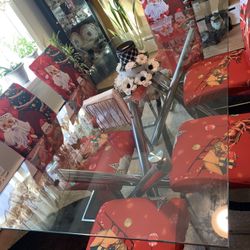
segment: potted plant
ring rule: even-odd
[[[89,74],[90,69],[89,67],[83,60],[80,53],[75,51],[75,50],[72,46],[67,44],[63,44],[59,39],[58,34],[53,33],[51,39],[50,38],[50,43],[57,48],[62,51],[73,64],[76,69],[80,72]]]
[[[18,54],[19,58],[23,58],[26,57],[35,59],[38,56],[37,51],[37,47],[34,41],[29,41],[24,37],[22,37],[18,39],[14,45],[14,52],[16,52]]]
[[[23,84],[28,82],[29,80],[28,76],[25,70],[24,65],[21,61],[20,63],[12,64],[8,68],[6,67],[0,66],[0,78],[5,77],[6,77],[7,81],[10,81],[19,83]]]

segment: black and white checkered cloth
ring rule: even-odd
[[[118,57],[121,64],[121,70],[124,71],[125,69],[126,64],[130,61],[135,61],[136,57],[138,54],[138,50],[135,46],[135,45],[131,40],[131,44],[130,42],[129,46],[124,46],[124,47],[120,45],[117,49],[117,51],[116,52]]]

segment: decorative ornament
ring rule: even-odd
[[[192,147],[193,150],[196,151],[200,149],[201,147],[201,145],[199,144],[194,144]]]
[[[128,227],[132,226],[133,223],[131,218],[126,218],[124,222],[124,226],[127,228],[130,228]]]

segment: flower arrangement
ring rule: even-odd
[[[138,88],[136,87],[142,86],[147,87],[152,84],[152,81],[154,74],[160,70],[160,63],[154,59],[149,59],[148,55],[144,52],[141,52],[136,56],[135,61],[129,61],[125,66],[125,71],[120,71],[121,69],[121,65],[119,62],[116,69],[119,74],[115,80],[115,82],[114,86],[119,92],[124,93],[127,95],[131,95],[133,91],[134,91]]]

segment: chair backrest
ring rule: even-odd
[[[158,46],[158,52],[157,59],[161,61],[161,65],[169,70],[173,73],[175,69],[185,41],[188,31],[191,25],[195,30],[195,38],[192,44],[192,48],[190,54],[185,60],[184,67],[188,67],[195,62],[203,59],[201,45],[201,41],[196,23],[194,17],[194,13],[190,1],[186,1],[178,0],[171,0],[167,1],[161,0],[144,0],[142,6],[143,4],[144,11]]]
[[[240,24],[242,35],[242,36],[246,50],[249,50],[250,46],[250,1],[248,0],[241,0],[240,3]]]
[[[30,65],[30,69],[45,83],[47,84],[60,95],[68,104],[68,108],[72,114],[76,114],[82,106],[82,101],[96,94],[97,91],[91,80],[88,75],[80,72],[74,66],[73,62],[62,52],[57,48],[51,45],[49,45],[41,55]]]
[[[37,168],[43,172],[47,165],[52,159],[53,155],[59,148],[63,142],[63,138],[60,126],[56,118],[56,114],[44,103],[26,89],[17,84],[12,84],[0,97],[0,140],[2,141],[17,152],[23,157],[28,160]]]

